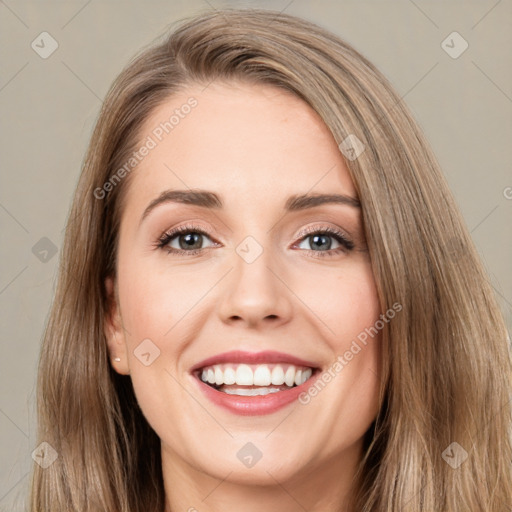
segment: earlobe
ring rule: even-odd
[[[116,372],[123,375],[128,375],[130,372],[128,361],[128,352],[122,320],[119,307],[114,278],[108,276],[105,280],[105,286],[107,301],[107,309],[104,321],[104,332],[110,356],[111,365]]]

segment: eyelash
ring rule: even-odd
[[[328,235],[336,240],[340,245],[340,247],[335,249],[330,249],[326,251],[315,251],[310,249],[306,251],[314,254],[314,257],[324,258],[332,257],[344,252],[349,252],[354,249],[354,243],[347,238],[343,232],[331,227],[317,228],[319,227],[310,227],[301,232],[299,242],[301,242],[311,236],[317,234],[321,234]]]
[[[171,253],[178,254],[185,254],[191,256],[198,254],[206,249],[196,249],[188,251],[177,249],[171,248],[167,246],[171,240],[177,236],[182,234],[193,233],[200,234],[208,237],[209,236],[202,228],[192,225],[185,225],[177,228],[164,233],[158,240],[156,244],[157,248],[166,250],[170,255]]]
[[[314,257],[326,258],[324,257],[332,257],[342,252],[348,252],[354,249],[354,243],[351,241],[340,231],[330,227],[323,228],[306,228],[300,235],[299,242],[315,234],[327,234],[333,238],[339,243],[341,247],[334,249],[330,249],[326,251],[315,251],[310,249],[306,251],[316,254]],[[209,235],[200,227],[192,225],[185,225],[164,233],[157,241],[155,245],[156,248],[166,250],[169,254],[173,253],[178,255],[183,254],[190,256],[196,255],[209,248],[194,249],[189,251],[178,249],[168,247],[168,244],[178,235],[193,233],[202,235],[209,238]]]

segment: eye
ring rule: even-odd
[[[301,234],[301,242],[296,245],[298,248],[307,250],[316,257],[327,257],[350,251],[354,248],[354,243],[348,239],[342,231],[330,227],[320,228],[305,229]],[[195,255],[209,248],[221,245],[213,241],[209,247],[202,247],[205,239],[211,240],[207,233],[200,227],[192,225],[184,225],[166,232],[160,237],[155,245],[159,248],[167,250],[169,253]],[[309,245],[309,248],[302,246]],[[333,248],[333,239],[335,247]]]
[[[205,249],[202,245],[205,238],[210,239],[205,231],[198,227],[189,225],[185,225],[169,231],[162,235],[156,244],[158,248],[165,249],[170,253],[186,253],[190,255],[196,254]],[[214,242],[212,246],[216,246],[217,244]]]
[[[329,227],[324,228],[313,228],[305,230],[302,234],[302,241],[298,246],[299,248],[308,250],[315,253],[315,257],[326,257],[333,256],[340,253],[351,251],[354,247],[354,243],[348,239],[344,233],[339,230]],[[334,245],[338,244],[338,247],[332,247],[332,240],[334,239]],[[303,247],[304,244],[309,245],[311,248]]]

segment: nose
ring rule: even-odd
[[[218,313],[224,323],[243,325],[250,328],[269,326],[277,327],[288,322],[292,315],[293,305],[291,301],[293,294],[286,284],[286,279],[284,273],[275,262],[270,261],[269,254],[265,251],[253,262],[249,263],[235,253],[234,260],[234,267],[227,277],[223,285],[222,295],[219,299]]]

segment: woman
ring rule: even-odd
[[[480,261],[430,148],[399,97],[372,64],[339,38],[304,20],[269,11],[224,9],[194,17],[133,60],[116,80],[106,97],[91,142],[68,222],[57,291],[43,343],[39,374],[39,438],[56,452],[50,463],[33,468],[32,510],[121,511],[307,510],[312,511],[500,511],[512,506],[510,410],[511,371],[507,332]]]

